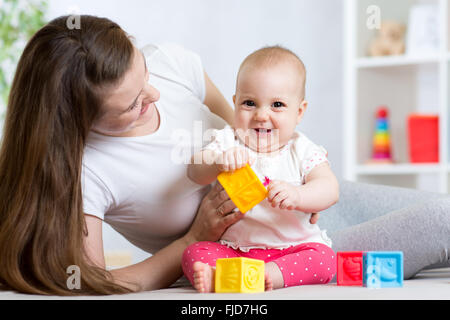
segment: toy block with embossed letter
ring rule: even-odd
[[[403,287],[403,253],[400,251],[354,251],[352,252],[337,252],[337,285],[342,286],[362,286],[370,288],[378,288]]]
[[[363,286],[363,251],[354,251],[352,252],[337,252],[337,285],[342,286]]]
[[[265,288],[265,268],[264,261],[260,260],[240,257],[236,258],[228,258],[218,259],[216,262],[215,285],[215,292],[220,293],[249,293],[264,292]]]
[[[247,163],[246,166],[232,172],[223,172],[219,174],[217,178],[218,180],[225,190],[230,198],[239,210],[243,213],[247,212],[249,210],[266,198],[267,194],[267,190],[256,174]]]
[[[378,288],[403,287],[403,252],[399,251],[375,251],[371,252],[363,252],[363,286],[370,288]]]

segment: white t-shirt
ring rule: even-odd
[[[160,91],[160,99],[155,103],[160,115],[160,128],[154,133],[146,136],[132,137],[110,137],[91,132],[88,138],[83,159],[82,179],[84,212],[104,220],[136,246],[150,253],[154,253],[185,233],[191,225],[201,201],[209,189],[209,186],[199,186],[186,177],[186,161],[194,151],[194,138],[199,139],[204,131],[213,128],[223,128],[226,122],[211,112],[203,103],[205,96],[205,84],[204,73],[200,58],[194,53],[174,44],[165,44],[156,46],[148,46],[143,50],[150,74],[149,83]]]
[[[317,225],[309,222],[311,214],[297,211],[282,210],[278,208],[273,208],[266,198],[260,203],[245,213],[245,217],[229,227],[222,236],[220,242],[234,248],[238,248],[242,251],[247,251],[254,248],[276,248],[281,249],[307,242],[319,242],[331,247],[331,241],[327,236],[325,230],[321,231]],[[326,150],[322,147],[315,144],[300,132],[295,132],[293,137],[276,155],[269,155],[262,153],[257,153],[245,146],[240,140],[235,137],[232,127],[226,126],[223,130],[214,130],[212,142],[204,148],[218,152],[222,152],[230,148],[239,146],[246,149],[256,160],[251,167],[262,182],[266,176],[272,180],[280,180],[296,185],[304,184],[306,177],[311,170],[318,165],[325,162],[329,163]]]

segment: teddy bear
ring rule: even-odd
[[[371,42],[369,48],[369,54],[372,56],[399,55],[405,53],[405,46],[404,37],[406,29],[405,25],[398,22],[392,21],[383,21],[381,23],[379,31],[377,35]]]

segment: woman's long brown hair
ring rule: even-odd
[[[93,265],[85,253],[83,242],[87,232],[84,219],[81,182],[82,158],[87,136],[94,121],[99,117],[102,89],[119,82],[130,67],[134,49],[130,38],[118,25],[108,19],[90,16],[80,16],[80,25],[71,25],[67,23],[69,15],[53,20],[37,32],[28,43],[19,61],[9,98],[0,153],[0,284],[4,288],[25,293],[67,295],[124,293],[128,290],[114,282],[109,272]],[[66,282],[71,275],[66,269],[73,264],[80,269],[81,289],[70,289]]]

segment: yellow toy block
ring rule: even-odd
[[[249,293],[264,292],[265,288],[265,276],[264,261],[255,259],[239,257],[240,258],[229,258],[217,259],[216,263],[215,284],[215,292],[220,293]]]
[[[245,213],[266,198],[268,192],[258,177],[248,164],[246,166],[232,172],[223,172],[219,174],[217,178],[233,202],[240,211],[240,212]]]

